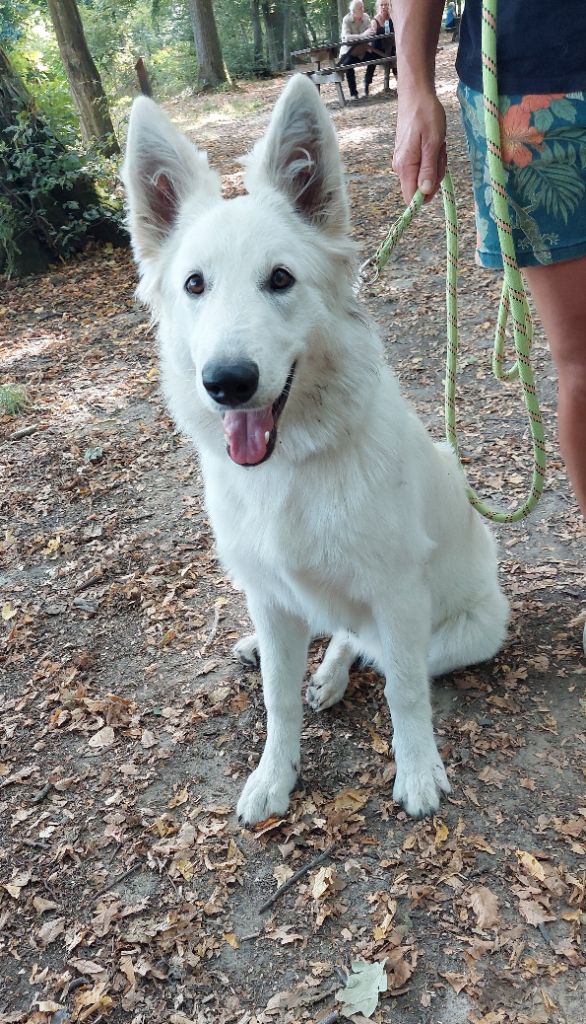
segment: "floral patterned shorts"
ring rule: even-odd
[[[501,143],[517,259],[520,266],[544,265],[586,256],[586,95],[583,91],[565,94],[500,96]],[[484,267],[502,267],[502,262],[496,225],[493,216],[484,127],[483,95],[460,82],[458,92],[467,138],[474,187],[477,229],[477,261]]]

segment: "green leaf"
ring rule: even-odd
[[[549,109],[546,108],[536,111],[533,118],[535,127],[542,133],[547,132],[555,119]]]
[[[552,101],[549,109],[557,117],[570,123],[574,123],[576,119],[576,109],[574,105],[566,99],[561,99]]]
[[[585,187],[582,175],[574,164],[539,161],[519,170],[516,175],[516,180],[523,198],[523,205],[528,203],[534,206],[543,206],[547,212],[555,217],[561,217],[567,224],[568,217],[574,212],[584,195]]]
[[[565,125],[552,129],[548,134],[548,141],[553,138],[557,138],[564,142],[571,140],[581,141],[584,136],[583,128],[579,127],[571,128]]]
[[[379,993],[387,991],[387,976],[384,967],[385,961],[370,964],[362,960],[352,961],[352,970],[349,976],[345,987],[336,993],[337,1000],[343,1004],[341,1011],[342,1015],[348,1018],[360,1013],[369,1019],[377,1008],[379,1000]]]
[[[565,151],[559,142],[554,142],[552,151],[554,159],[558,161],[564,161],[565,157]]]

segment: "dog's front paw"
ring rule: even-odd
[[[411,761],[406,765],[397,764],[396,776],[393,791],[393,799],[396,803],[400,803],[410,816],[418,818],[429,816],[438,810],[442,794],[447,794],[452,790],[444,768],[438,753],[429,764]]]
[[[289,769],[281,767],[277,771],[274,765],[265,767],[261,764],[250,776],[245,785],[237,805],[237,814],[240,821],[245,824],[254,824],[273,816],[281,816],[288,810],[290,794],[295,784],[297,776],[297,769],[292,764]]]
[[[311,678],[306,693],[307,704],[315,711],[322,711],[338,703],[343,697],[348,684],[348,673],[346,669],[341,670],[337,668],[324,670],[322,665]]]
[[[257,638],[255,633],[244,637],[233,646],[233,653],[244,666],[258,668],[260,663]]]

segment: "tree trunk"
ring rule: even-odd
[[[298,43],[298,48],[306,48],[310,46],[310,35],[311,27],[308,20],[303,0],[298,0],[294,7],[293,12],[296,28],[296,35]],[[312,34],[313,41],[315,42],[315,36]]]
[[[101,151],[106,155],[112,155],[120,152],[114,132],[107,101],[99,73],[88,48],[79,12],[75,0],[46,0],[73,98],[79,115],[82,134],[85,141],[90,145],[96,143]]]
[[[280,29],[281,21],[280,12],[275,5],[268,0],[263,0],[261,6],[265,29],[267,44],[269,64],[272,73],[277,72],[280,68],[279,52],[278,41],[281,37]]]
[[[349,5],[343,0],[337,0],[338,26],[338,36],[335,38],[338,39],[341,31],[342,21],[349,9]]]
[[[258,77],[266,73],[266,68],[263,51],[263,38],[260,14],[259,0],[251,0],[250,8],[253,37],[253,48],[254,72]]]
[[[67,151],[50,127],[36,112],[33,98],[11,65],[7,55],[0,46],[0,225],[0,270],[17,276],[42,270],[61,256],[79,249],[90,236],[120,244],[128,244],[127,234],[113,218],[113,210],[104,207],[91,181],[83,171],[74,153]],[[87,212],[90,216],[84,222],[83,215]]]
[[[291,47],[291,28],[290,7],[289,3],[286,3],[283,9],[282,32],[283,56],[283,69],[291,69],[291,59],[290,55]]]
[[[22,111],[29,111],[32,117],[33,101],[22,80],[13,69],[4,51],[0,46],[0,132],[3,136],[6,129],[14,125],[18,114]],[[3,160],[4,156],[0,151]]]
[[[148,97],[153,97],[152,88],[146,66],[143,58],[139,57],[135,64],[135,68],[141,93],[142,94]]]
[[[340,0],[330,0],[329,9],[329,18],[330,22],[329,35],[329,39],[334,40],[339,40],[341,28],[340,8],[342,5]],[[347,12],[347,8],[343,12],[342,18]]]
[[[227,81],[227,77],[211,0],[190,0],[190,12],[198,66],[198,78],[201,88],[212,88]]]
[[[312,45],[317,45],[318,41],[318,37],[311,20],[309,17],[303,0],[299,0],[299,12],[305,26],[310,37]]]

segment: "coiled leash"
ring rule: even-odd
[[[499,523],[516,522],[528,516],[538,503],[544,486],[546,462],[543,427],[530,356],[533,328],[523,280],[517,264],[506,192],[506,177],[502,161],[500,137],[496,55],[496,22],[497,0],[482,0],[482,66],[486,139],[494,213],[503,261],[504,277],[495,333],[492,369],[498,381],[520,378],[532,441],[534,465],[530,490],[522,504],[510,512],[496,511],[487,506],[469,485],[467,489],[470,502],[484,517]],[[459,345],[457,299],[458,257],[458,230],[455,197],[451,177],[448,170],[441,184],[446,227],[447,270],[446,279],[447,348],[444,400],[446,437],[454,452],[458,455],[455,406],[457,359]],[[363,282],[372,284],[388,261],[394,247],[423,204],[425,197],[418,189],[413,198],[374,255],[361,266],[360,272]],[[517,360],[508,370],[504,368],[505,331],[510,311]],[[367,275],[369,268],[375,271],[368,281]]]

